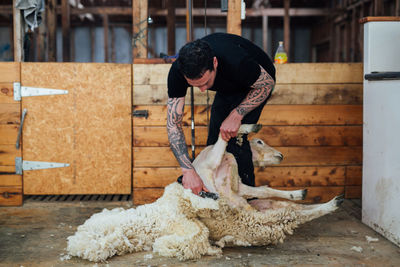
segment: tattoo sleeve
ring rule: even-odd
[[[266,100],[269,95],[274,87],[275,83],[273,79],[265,70],[262,66],[260,66],[261,70],[260,76],[257,80],[251,87],[251,89],[246,97],[242,102],[236,109],[239,114],[244,116],[257,107]]]
[[[184,110],[185,98],[181,97],[182,98],[168,98],[167,107],[167,128],[168,138],[170,143],[170,147],[174,154],[181,168],[188,169],[192,169],[193,167],[190,160],[185,139],[182,127],[183,114]]]

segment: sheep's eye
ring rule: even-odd
[[[263,145],[262,144],[264,143],[260,140],[257,140],[257,144]]]

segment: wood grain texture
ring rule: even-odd
[[[20,80],[20,63],[16,62],[0,62],[0,83],[8,83],[19,82]]]
[[[22,175],[0,175],[0,187],[11,186],[17,186],[22,187]]]
[[[362,184],[362,166],[347,166],[346,169],[346,185],[349,185],[354,186],[352,185],[361,186]]]
[[[273,166],[275,167],[255,168],[256,186],[266,185],[274,187],[291,187],[295,186],[299,187],[310,186],[341,186],[345,184],[345,167],[341,166],[327,166],[303,167],[287,166],[289,167]],[[133,175],[133,182],[134,188],[164,187],[173,182],[181,175],[181,169],[178,167],[164,167],[166,168],[156,167],[141,168],[134,168]]]
[[[69,163],[70,167],[30,171],[24,172],[24,194],[129,194],[131,190],[131,90],[131,65],[125,64],[92,64],[30,63],[22,63],[22,83],[27,86],[61,89],[70,91],[67,95],[32,97],[23,99],[23,107],[28,109],[23,134],[23,158],[27,160]]]
[[[12,103],[14,104],[8,103],[4,103],[6,104],[1,103],[0,106],[0,124],[19,124],[20,122],[20,103]]]
[[[363,100],[363,83],[350,83],[348,84],[277,84],[272,95],[268,101],[268,105],[273,105],[278,104],[282,105],[291,104],[307,104],[318,105],[325,104],[329,105],[344,104],[361,105]],[[167,83],[159,85],[158,84],[144,85],[133,85],[133,105],[166,105],[168,97],[167,92]],[[207,93],[201,92],[196,86],[194,89],[194,103],[197,105],[207,105]],[[215,95],[215,91],[208,91],[209,105],[211,105]],[[185,102],[188,106],[191,102],[189,95],[185,98]]]
[[[12,174],[15,173],[16,169],[15,171],[15,165],[11,166],[5,166],[0,165],[0,175],[8,174]]]
[[[16,144],[18,133],[18,131],[19,125],[14,124],[4,125],[0,124],[0,145],[11,144]]]
[[[251,134],[249,138],[260,138],[267,142],[270,146],[354,146],[362,146],[362,126],[264,126],[257,134]],[[168,138],[165,127],[158,126],[154,127],[133,127],[133,138],[135,147],[156,146],[169,146]],[[195,128],[196,145],[202,146],[206,145],[208,131],[206,126],[199,126]],[[187,145],[190,145],[191,139],[191,128],[187,126],[183,128]]]
[[[283,64],[276,65],[276,80],[277,84],[284,83],[302,84],[303,83],[363,83],[363,63],[291,63]]]
[[[0,145],[0,166],[15,166],[15,157],[21,157],[21,150],[16,148],[15,144],[11,145]]]
[[[326,166],[345,165],[358,165],[362,163],[362,147],[349,147],[342,146],[338,147],[276,147],[276,149],[282,152],[284,156],[284,160],[279,164],[282,166],[318,166],[322,165]],[[177,167],[178,164],[169,147],[134,147],[133,167]],[[197,155],[204,147],[197,147],[196,154]],[[163,155],[160,157],[154,158],[154,155]]]
[[[15,101],[13,97],[14,95],[13,83],[0,83],[0,105],[6,103],[20,103],[16,101]]]
[[[266,105],[262,113],[258,123],[271,126],[274,125],[279,125],[283,126],[290,125],[362,125],[362,113],[363,115],[362,105]],[[166,106],[133,106],[133,110],[148,110],[149,115],[148,118],[133,117],[133,126],[166,126]],[[207,107],[198,105],[195,108],[195,124],[201,126],[207,126]],[[186,105],[184,112],[183,125],[186,126],[190,126],[190,107]]]
[[[298,201],[298,203],[306,203],[310,204],[315,203],[322,203],[326,202],[339,195],[344,194],[344,187],[340,186],[326,186],[322,187],[306,187],[308,191],[306,199],[302,201]],[[156,200],[163,194],[164,190],[163,188],[133,188],[133,201],[134,205],[140,205],[154,202]],[[289,187],[281,188],[277,187],[277,189],[288,190],[292,190],[303,189],[298,187]]]
[[[362,187],[360,184],[359,186],[355,185],[356,186],[345,186],[345,198],[351,199],[352,198],[356,198],[358,199],[362,197]]]
[[[0,185],[0,206],[20,206],[23,204],[22,187],[13,186],[5,187],[1,187]]]
[[[363,63],[290,63],[284,64],[276,65],[276,84],[333,84],[356,83],[360,84],[363,83]],[[134,81],[134,85],[165,85],[171,64],[133,64]]]

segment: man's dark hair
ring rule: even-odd
[[[185,45],[180,49],[179,54],[177,61],[179,69],[184,76],[190,79],[196,79],[201,78],[205,71],[210,70],[211,72],[214,68],[213,62],[214,54],[211,48],[208,43],[204,41],[199,39],[189,43]]]

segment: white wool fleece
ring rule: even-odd
[[[68,238],[67,252],[72,256],[76,256],[96,262],[103,261],[114,255],[121,255],[125,253],[142,251],[152,248],[163,256],[176,257],[182,260],[199,258],[203,255],[213,255],[220,254],[221,250],[211,246],[208,240],[209,233],[207,228],[197,218],[196,212],[201,212],[203,217],[207,216],[211,211],[219,208],[218,203],[211,199],[205,199],[195,195],[177,183],[173,183],[165,188],[163,196],[153,203],[126,210],[119,208],[111,210],[105,209],[101,212],[90,217],[83,225],[79,226],[76,233]]]

